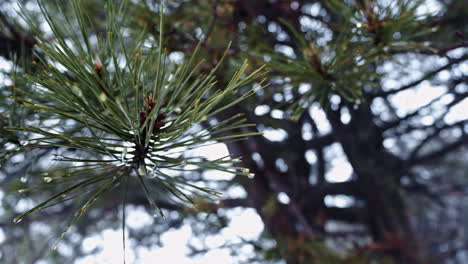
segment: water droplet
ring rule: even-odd
[[[240,170],[244,173],[248,174],[250,171],[248,168],[243,168]]]
[[[249,173],[246,175],[250,178],[254,178],[255,176],[255,174],[253,173]]]
[[[139,167],[138,172],[139,170],[139,173],[143,175],[146,174],[146,169],[144,164],[141,164]]]
[[[21,216],[17,216],[19,217],[15,217],[13,220],[14,223],[20,223],[23,219],[23,217]]]
[[[50,177],[44,177],[43,180],[48,183],[52,181],[54,179]]]
[[[81,208],[81,209],[76,212],[75,212],[74,216],[78,217],[82,215],[83,215],[83,214],[86,210],[87,207],[85,206]]]
[[[164,220],[166,220],[166,217],[162,211],[158,210],[154,212],[153,215],[154,218],[158,218],[160,217]]]
[[[127,153],[127,148],[124,148],[123,152],[121,154],[121,163],[125,164],[125,157]]]
[[[43,176],[46,176],[50,174],[47,172],[42,173]]]
[[[24,183],[27,181],[27,177],[23,176],[20,178],[20,180],[23,184]]]
[[[50,250],[52,251],[56,251],[57,249],[57,245],[55,245],[51,247]]]
[[[101,93],[99,96],[100,103],[101,102],[105,102],[107,99],[107,97],[105,93]]]
[[[16,192],[21,193],[28,191],[27,190],[27,189],[21,189]]]

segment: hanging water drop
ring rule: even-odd
[[[21,182],[24,183],[27,181],[27,177],[26,176],[22,176],[20,179]]]
[[[13,220],[14,223],[20,223],[23,219],[23,217],[21,216],[17,216],[19,217],[15,217]]]
[[[99,101],[101,102],[105,102],[107,99],[107,97],[105,93],[101,93],[99,96]]]
[[[152,216],[155,218],[160,217],[162,217],[163,220],[166,220],[166,218],[162,211],[158,210],[159,211],[154,212]]]
[[[142,164],[140,165],[138,170],[139,174],[143,175],[146,174],[146,168],[144,164]]]
[[[127,148],[124,148],[124,150],[121,154],[121,163],[125,164],[125,157],[127,153]]]
[[[76,212],[75,212],[74,216],[78,217],[82,215],[86,210],[86,206],[83,207]]]
[[[54,179],[50,177],[44,177],[43,180],[48,183],[52,181]]]

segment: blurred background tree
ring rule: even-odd
[[[202,40],[196,60],[205,59],[196,74],[209,73],[229,46],[226,60],[215,74],[220,87],[225,87],[244,59],[251,61],[247,73],[266,63],[269,72],[267,78],[270,85],[245,101],[202,122],[202,126],[243,113],[255,128],[240,128],[231,132],[263,132],[263,136],[251,136],[247,140],[226,143],[230,154],[242,157],[241,166],[249,168],[255,177],[233,176],[202,169],[178,174],[179,179],[223,193],[223,198],[215,201],[198,200],[196,210],[160,196],[154,198],[168,218],[152,217],[144,224],[128,226],[130,248],[159,246],[164,232],[190,224],[193,237],[188,243],[188,255],[194,259],[216,248],[225,248],[231,252],[234,263],[464,263],[468,260],[467,209],[467,133],[468,3],[461,0],[419,1],[257,0],[212,0],[182,1],[166,1],[163,40],[171,61],[184,65]],[[5,128],[24,125],[45,126],[58,131],[68,125],[50,115],[33,111],[13,99],[30,84],[22,77],[24,72],[35,76],[45,66],[33,62],[45,55],[34,51],[38,35],[14,13],[19,1],[41,31],[41,38],[54,42],[54,38],[35,1],[4,0],[0,5],[1,96],[0,101],[1,168],[0,259],[2,263],[63,263],[82,259],[100,249],[85,249],[83,241],[105,229],[119,230],[122,223],[121,188],[110,189],[67,233],[56,251],[48,254],[49,248],[69,222],[77,204],[65,203],[31,215],[18,224],[13,224],[13,218],[61,190],[54,185],[39,192],[17,193],[19,189],[36,185],[43,181],[42,173],[54,169],[53,155],[71,150],[66,145],[17,153],[24,140],[32,136],[27,133],[20,134]],[[160,32],[159,0],[129,1],[125,13],[125,32],[129,36],[141,34],[147,44],[157,43]],[[217,235],[225,236],[232,212],[241,208],[254,211],[265,225],[261,236],[249,239],[225,240],[214,247],[205,241]],[[105,1],[83,0],[78,4],[93,21],[88,38],[97,40],[106,36]],[[128,180],[127,215],[137,212],[150,215],[150,206],[137,181]],[[72,17],[73,6],[62,2],[63,13],[51,12],[58,21]],[[52,1],[43,1],[45,6],[53,9]],[[246,92],[259,83],[243,87]],[[219,146],[207,152],[221,151]]]

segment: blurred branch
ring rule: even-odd
[[[425,163],[430,162],[444,158],[447,154],[458,149],[467,145],[468,143],[468,134],[465,134],[462,136],[456,141],[452,143],[448,144],[441,148],[437,150],[418,157],[408,161],[407,164],[410,165],[416,165]]]
[[[205,37],[203,41],[203,43],[205,46],[209,38],[212,33],[216,23],[218,16],[217,12],[218,0],[212,0],[211,6],[211,10],[212,16],[211,16],[209,24],[205,34]]]
[[[427,145],[428,142],[440,135],[440,133],[444,130],[456,127],[463,127],[463,126],[468,124],[468,120],[461,120],[463,121],[456,122],[452,124],[446,124],[443,126],[436,128],[433,133],[429,135],[418,144],[410,154],[409,158],[410,162],[412,160],[417,160],[418,158],[417,157],[422,148]]]
[[[22,56],[32,57],[34,45],[37,43],[35,39],[29,36],[27,36],[19,32],[19,30],[12,24],[8,20],[8,19],[4,13],[0,11],[0,22],[7,28],[11,35],[10,37],[4,33],[0,33],[0,55],[8,59],[12,59],[12,55],[16,55],[18,57],[24,57]]]
[[[449,60],[449,62],[445,65],[435,70],[431,71],[427,73],[421,78],[408,84],[396,89],[394,89],[373,94],[373,97],[385,97],[390,95],[395,94],[413,87],[433,77],[438,73],[444,70],[446,70],[450,68],[454,65],[462,62],[468,59],[468,54],[466,54],[461,57],[456,59]]]

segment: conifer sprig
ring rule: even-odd
[[[393,60],[394,53],[404,50],[419,49],[427,49],[427,43],[417,39],[423,35],[431,32],[435,29],[431,25],[424,26],[425,22],[430,15],[419,15],[417,8],[422,5],[420,0],[414,1],[402,0],[386,2],[376,1],[361,1],[347,2],[339,0],[324,1],[328,11],[332,13],[337,21],[333,21],[328,24],[329,41],[318,41],[311,32],[304,34],[283,20],[283,23],[292,33],[292,37],[298,45],[294,54],[287,55],[276,52],[268,51],[268,54],[274,53],[269,64],[273,72],[280,72],[291,79],[291,84],[297,87],[302,83],[311,84],[312,88],[302,94],[298,93],[289,103],[293,119],[297,119],[312,102],[317,101],[327,109],[330,95],[337,95],[349,102],[358,103],[363,100],[362,91],[365,87],[378,86],[379,74],[374,66],[378,62],[385,60]]]
[[[225,56],[209,74],[198,74],[202,61],[196,61],[197,47],[187,62],[179,66],[170,61],[164,49],[162,11],[160,19],[160,39],[154,43],[148,40],[146,31],[142,31],[139,38],[128,38],[124,20],[125,0],[117,4],[108,2],[106,16],[106,37],[97,37],[97,44],[92,41],[90,19],[80,5],[80,1],[72,1],[73,16],[60,21],[39,2],[41,10],[55,37],[53,41],[43,38],[35,24],[25,15],[30,27],[36,30],[38,39],[37,47],[41,54],[43,70],[40,74],[25,76],[31,81],[33,93],[23,98],[16,98],[32,109],[44,112],[63,120],[72,120],[75,128],[71,130],[63,127],[58,131],[48,129],[44,126],[28,125],[8,128],[13,131],[26,132],[33,135],[22,148],[53,148],[80,149],[80,155],[56,155],[55,159],[62,165],[56,169],[46,172],[43,185],[21,190],[23,192],[58,186],[63,190],[16,218],[17,223],[31,213],[68,200],[85,196],[83,204],[76,213],[71,225],[105,192],[133,178],[139,182],[150,204],[161,214],[154,197],[163,194],[154,192],[147,182],[151,181],[166,190],[165,194],[184,202],[195,205],[193,195],[220,195],[213,190],[196,186],[173,175],[181,171],[210,169],[251,176],[247,169],[233,166],[240,160],[229,156],[213,160],[185,155],[186,150],[223,141],[239,140],[258,133],[252,132],[228,133],[233,129],[249,127],[240,113],[226,120],[214,120],[215,115],[250,96],[255,92],[253,88],[241,94],[238,88],[245,87],[254,80],[258,82],[264,73],[259,69],[247,74],[247,61],[243,64],[225,87],[218,87],[215,78],[215,73]]]

